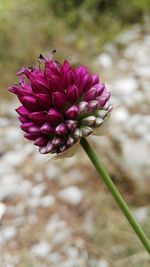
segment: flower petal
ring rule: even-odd
[[[22,96],[24,97],[19,97],[20,101],[25,107],[26,108],[29,110],[34,111],[41,109],[40,108],[36,100],[33,96]]]
[[[41,126],[41,132],[45,134],[51,134],[55,132],[55,128],[52,126],[47,122],[45,123]]]
[[[92,77],[92,86],[99,83],[99,78],[98,74],[93,74]]]
[[[65,94],[60,92],[54,92],[52,95],[52,97],[54,105],[58,110],[64,108],[67,102],[67,98]]]
[[[52,101],[50,95],[44,94],[35,94],[35,97],[40,106],[47,110],[48,109],[52,106]]]
[[[69,86],[66,90],[66,94],[67,98],[71,103],[75,103],[77,100],[79,96],[79,94],[78,87],[76,85],[73,85]]]
[[[28,117],[34,122],[40,125],[44,123],[46,120],[47,114],[45,112],[41,111],[37,112],[35,112],[28,114]]]
[[[56,110],[52,108],[48,111],[47,119],[49,120],[49,121],[53,123],[57,123],[61,121],[62,120],[62,116],[61,113]]]
[[[76,105],[71,105],[73,106],[69,107],[65,113],[66,118],[69,119],[77,119],[78,115],[78,109]]]

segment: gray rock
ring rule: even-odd
[[[115,95],[129,95],[134,94],[137,89],[138,85],[137,81],[132,77],[128,76],[126,77],[124,77],[117,80],[113,83],[113,87],[114,89],[113,93],[115,93]]]
[[[100,54],[100,55],[97,60],[98,60],[98,62],[103,68],[108,69],[106,68],[111,68],[112,64],[112,60],[109,54],[107,53],[104,53]]]
[[[2,230],[2,234],[1,232],[2,236],[2,237],[5,242],[15,238],[15,237],[17,233],[17,229],[13,226],[8,226],[3,229]]]
[[[55,264],[54,267],[56,264],[60,264],[62,262],[61,258],[62,258],[60,254],[61,253],[56,252],[54,253],[50,253],[47,258],[50,263]]]
[[[65,254],[70,258],[75,258],[75,259],[79,258],[79,252],[77,248],[72,246],[73,247],[69,246],[71,247],[67,247],[65,250]]]
[[[7,198],[11,198],[15,196],[16,195],[24,196],[24,195],[28,194],[29,191],[32,185],[30,181],[26,180],[22,180],[22,177],[20,175],[14,174],[9,174],[2,177],[0,184],[0,200],[3,200]]]
[[[8,166],[17,167],[21,165],[25,160],[27,156],[24,150],[23,149],[21,150],[15,150],[7,152],[3,157],[3,161],[5,165],[6,164]],[[11,142],[12,144],[12,141]]]
[[[129,120],[129,114],[128,110],[124,107],[120,107],[118,108],[117,108],[113,111],[112,120],[114,120],[120,123],[124,123],[127,122],[128,118]]]
[[[35,196],[31,196],[33,197],[28,198],[27,203],[28,207],[33,208],[43,207],[44,208],[51,206],[55,203],[55,199],[52,195],[48,195],[48,196],[41,197]]]
[[[55,214],[52,216],[51,217],[47,224],[46,229],[46,230],[49,234],[54,235],[59,232],[59,233],[64,231],[64,229],[69,229],[69,227],[65,221],[63,220],[61,220],[60,216],[57,214]]]
[[[103,259],[102,259],[98,261],[97,260],[96,267],[109,267],[109,265],[107,261]]]
[[[9,126],[5,131],[5,137],[8,143],[13,144],[17,144],[19,140],[20,141],[23,140],[23,136],[21,130],[18,129],[18,126]]]
[[[43,259],[48,256],[48,255],[52,249],[51,245],[45,241],[42,241],[34,245],[31,249],[31,254],[33,254],[35,256]]]
[[[40,206],[45,208],[48,207],[52,206],[55,202],[55,197],[51,195],[49,195],[42,197],[40,200]]]
[[[64,227],[64,228],[57,230],[53,236],[52,240],[52,244],[55,245],[61,244],[63,241],[63,243],[68,240],[69,240],[69,239],[71,232],[70,228],[68,227]]]
[[[80,189],[75,186],[70,186],[66,188],[59,191],[58,193],[58,197],[62,200],[66,202],[68,204],[75,205],[75,206],[81,203],[81,202],[83,198],[83,193]]]
[[[148,216],[148,208],[146,207],[139,207],[141,208],[137,208],[133,210],[134,215],[139,222],[140,223],[144,223],[146,220]]]
[[[2,220],[4,215],[5,215],[7,208],[5,204],[1,202],[0,203],[0,224]]]
[[[40,203],[41,199],[38,197],[31,197],[27,199],[27,206],[30,208],[34,208],[32,209],[40,207]]]
[[[116,42],[121,43],[127,45],[131,42],[138,38],[140,33],[140,25],[136,24],[138,25],[134,25],[130,30],[127,30],[119,34],[116,39]]]
[[[48,165],[46,169],[46,173],[45,171],[46,177],[49,179],[47,180],[52,180],[58,177],[59,175],[59,170],[58,166],[55,166],[55,165],[51,163],[51,164]]]
[[[1,117],[0,120],[0,127],[4,127],[8,126],[9,122],[9,120],[3,117]]]
[[[146,66],[136,66],[134,69],[135,73],[140,77],[142,77],[143,80],[150,77],[150,66],[144,65]]]
[[[41,183],[36,185],[32,188],[31,193],[32,195],[38,197],[42,195],[43,195],[44,192],[46,188],[46,185],[43,183]]]

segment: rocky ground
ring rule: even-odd
[[[149,257],[127,223],[105,187],[98,181],[96,172],[81,149],[76,156],[68,160],[46,160],[47,156],[40,155],[32,144],[24,140],[22,133],[18,126],[16,115],[13,111],[18,104],[11,102],[1,102],[0,109],[0,137],[1,141],[0,154],[0,257],[0,267],[46,267],[50,266],[73,267],[123,267],[127,266],[134,267],[148,267],[150,263]],[[93,68],[101,70],[103,78],[112,92],[114,108],[111,129],[108,135],[100,138],[89,138],[102,158],[111,175],[141,224],[150,238],[150,207],[149,203],[150,195],[149,191],[150,179],[150,92],[149,88],[150,82],[150,64],[149,59],[150,33],[147,25],[142,26],[136,25],[126,32],[119,35],[113,44],[108,44],[98,58],[93,61]]]

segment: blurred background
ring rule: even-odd
[[[0,7],[0,145],[0,267],[59,267],[127,267],[150,267],[150,259],[102,182],[98,181],[98,175],[82,150],[73,158],[61,161],[46,161],[46,157],[39,154],[36,148],[31,143],[24,140],[14,109],[18,106],[17,100],[7,92],[7,87],[16,81],[16,72],[23,66],[30,66],[37,63],[36,59],[40,53],[47,54],[53,49],[57,50],[56,59],[62,61],[67,58],[72,64],[86,64],[91,71],[99,74],[102,79],[107,85],[112,94],[112,102],[115,107],[112,116],[112,124],[108,135],[100,138],[88,138],[101,157],[114,181],[138,220],[150,238],[150,130],[150,63],[149,59],[150,43],[150,29],[149,24],[150,0],[114,0],[65,0],[61,1],[53,0],[0,0]]]

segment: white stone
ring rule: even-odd
[[[49,262],[55,264],[54,266],[59,263],[59,265],[61,261],[61,257],[60,253],[56,252],[55,253],[51,253],[49,254],[47,259],[48,259]]]
[[[44,192],[46,187],[44,183],[41,183],[36,185],[32,188],[31,193],[34,197],[35,196],[41,196]]]
[[[127,121],[128,117],[129,119],[129,114],[127,109],[123,107],[119,107],[121,108],[116,108],[113,112],[112,117],[112,121],[114,119],[115,120],[122,123]]]
[[[2,231],[2,236],[4,240],[4,241],[8,241],[12,239],[16,236],[17,232],[16,228],[12,226],[9,226],[5,227]]]
[[[17,143],[19,143],[17,142],[23,140],[23,136],[21,130],[20,130],[18,125],[18,127],[10,126],[12,127],[8,127],[8,128],[5,133],[6,133],[6,136],[5,137],[10,144]]]
[[[72,246],[68,247],[65,249],[65,253],[68,257],[73,258],[78,258],[79,257],[79,253],[77,248],[75,247],[70,247]]]
[[[40,206],[42,207],[46,207],[44,208],[51,206],[55,203],[55,199],[54,196],[50,195],[48,195],[40,199]]]
[[[144,139],[150,146],[150,133],[146,134],[144,135]]]
[[[3,162],[3,157],[1,157],[0,164],[0,176],[3,177],[3,176],[8,174],[12,174],[14,170],[12,166],[8,165],[4,160]]]
[[[97,262],[96,267],[109,267],[109,265],[107,261],[103,259],[102,259],[98,261]]]
[[[32,247],[31,252],[34,256],[36,256],[40,258],[44,258],[43,259],[48,256],[48,255],[52,249],[52,248],[49,243],[45,242],[46,241],[41,241],[41,242],[36,244]]]
[[[46,231],[52,234],[53,234],[59,231],[63,231],[63,228],[64,230],[67,226],[68,227],[65,221],[61,220],[60,216],[57,214],[53,214],[55,215],[51,216],[50,220],[48,222],[46,227]]]
[[[23,149],[19,151],[15,151],[15,150],[7,152],[3,157],[3,161],[5,164],[9,164],[6,166],[10,166],[9,165],[13,167],[19,167],[19,165],[20,165],[24,162],[26,158],[26,154]]]
[[[139,76],[143,78],[141,79],[145,79],[150,77],[150,66],[136,66],[135,71],[135,73]]]
[[[18,190],[18,184],[20,183],[21,177],[20,175],[14,174],[8,174],[4,176],[3,176],[1,180],[0,189],[0,200],[4,200],[6,198],[10,197],[15,194]]]
[[[0,223],[2,221],[3,217],[6,212],[6,208],[7,209],[5,204],[1,202],[0,203]]]
[[[71,186],[69,187],[68,187],[59,191],[58,193],[58,197],[64,201],[69,204],[76,205],[80,204],[83,198],[83,194],[81,190],[75,186]]]
[[[70,228],[65,227],[65,228],[59,230],[55,232],[55,233],[52,240],[53,245],[57,245],[63,242],[64,242],[69,239],[71,232]]]
[[[104,53],[100,54],[100,55],[97,60],[98,60],[99,63],[102,67],[108,69],[106,68],[111,68],[112,64],[112,60],[109,54],[105,53]]]
[[[120,33],[116,39],[116,41],[123,44],[127,44],[128,46],[129,42],[130,42],[134,41],[139,35],[140,31],[140,27],[137,23],[137,25],[134,25],[130,30],[126,30],[126,31]]]
[[[31,196],[33,197],[28,198],[27,203],[28,206],[32,208],[36,208],[41,207],[45,208],[51,206],[55,203],[55,199],[54,196],[50,195],[42,197],[35,196]]]
[[[148,208],[146,207],[141,207],[133,210],[134,214],[134,215],[139,222],[140,223],[144,223],[146,220],[148,216]]]
[[[111,43],[107,43],[105,46],[105,51],[111,55],[114,56],[116,56],[118,51],[117,50],[116,46],[114,45],[116,44]]]
[[[59,167],[54,165],[55,164],[50,163],[47,167],[46,169],[46,173],[45,171],[46,177],[49,179],[47,180],[52,180],[58,177],[59,175]]]
[[[125,95],[129,95],[135,93],[136,89],[137,91],[138,86],[137,81],[132,77],[131,77],[127,76],[129,77],[124,77],[117,80],[113,83],[113,88],[114,88],[113,92],[116,96],[118,94]]]
[[[137,181],[139,180],[139,181],[143,182],[141,185],[144,184],[144,181],[146,178],[149,179],[150,175],[149,161],[150,157],[150,150],[147,144],[139,140],[137,141],[128,139],[128,141],[123,143],[122,150],[123,148],[123,156],[121,161],[122,163],[122,168],[125,168],[126,171],[128,171],[128,175],[129,175]],[[143,181],[143,177],[145,178]],[[142,186],[140,189],[142,190]]]
[[[126,59],[121,59],[121,60],[117,62],[117,66],[121,71],[125,71],[129,66],[130,63],[125,60]]]
[[[5,127],[9,124],[9,120],[5,118],[1,117],[0,120],[0,127]]]
[[[40,198],[38,197],[31,197],[27,199],[27,206],[31,208],[35,208],[40,207]]]

